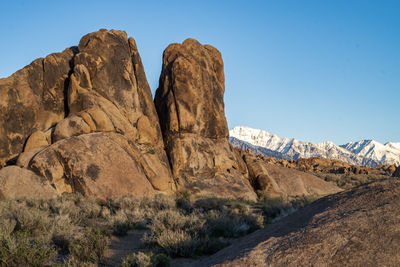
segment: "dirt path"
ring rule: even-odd
[[[107,250],[105,254],[105,259],[100,266],[120,266],[122,258],[131,253],[142,251],[142,247],[143,243],[141,240],[148,230],[130,230],[126,236],[120,237],[112,236]]]
[[[143,248],[143,244],[142,239],[149,230],[130,230],[127,235],[122,237],[112,236],[110,240],[108,248],[106,251],[104,261],[99,265],[104,267],[119,266],[123,258],[127,255],[131,253],[148,251],[147,249]],[[202,257],[200,258],[179,258],[171,259],[171,266],[176,267],[180,267],[195,266],[198,261],[206,257]]]

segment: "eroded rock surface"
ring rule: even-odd
[[[124,136],[114,133],[92,133],[76,136],[62,140],[43,150],[35,156],[30,164],[30,168],[44,177],[53,184],[59,194],[64,193],[78,192],[86,196],[96,196],[106,198],[117,198],[124,195],[131,194],[142,196],[153,194],[154,190],[142,167],[146,162],[138,148]]]
[[[84,36],[78,46],[36,61],[8,78],[0,80],[0,112],[5,119],[0,121],[0,167],[9,162],[31,170],[49,181],[59,194],[65,192],[78,192],[104,198],[111,197],[116,198],[125,194],[148,195],[158,191],[170,193],[175,187],[166,153],[156,111],[135,41],[122,31],[102,30]]]
[[[1,116],[0,125],[0,167],[4,166],[8,160],[12,159],[22,152],[26,139],[33,133],[38,130],[45,131],[55,124],[62,120],[66,115],[66,110],[65,95],[68,85],[68,77],[71,71],[74,56],[77,52],[77,47],[71,47],[60,53],[55,53],[50,55],[45,58],[40,58],[34,61],[29,65],[7,78],[0,79],[0,112]]]
[[[400,266],[400,260],[400,181],[397,177],[366,184],[347,191],[328,196],[318,200],[295,213],[284,218],[272,224],[261,230],[255,232],[201,262],[198,266]]]
[[[225,90],[223,64],[222,57],[218,50],[209,45],[202,45],[194,39],[187,39],[181,44],[171,44],[163,53],[163,64],[159,87],[156,92],[155,103],[160,122],[166,148],[173,174],[181,187],[189,190],[194,193],[213,194],[223,197],[236,197],[255,200],[256,196],[249,183],[239,170],[239,166],[228,140],[228,130],[224,110],[223,94]]]
[[[55,141],[66,139],[70,137],[96,132],[114,132],[122,135],[137,146],[138,153],[144,154],[143,159],[147,163],[140,166],[154,188],[160,191],[171,191],[174,186],[166,155],[164,150],[162,136],[152,98],[135,42],[132,38],[128,39],[125,32],[112,30],[113,31],[100,30],[100,31],[86,35],[80,41],[74,61],[74,70],[71,76],[68,91],[68,98],[69,116],[56,125],[53,135]],[[152,156],[146,155],[148,151],[152,151]]]

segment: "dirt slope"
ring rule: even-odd
[[[303,209],[265,228],[245,237],[238,242],[222,250],[210,257],[200,262],[197,266],[400,266],[400,180],[396,178],[391,178],[362,185],[347,191],[321,198]]]

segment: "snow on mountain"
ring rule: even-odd
[[[230,132],[230,141],[233,145],[252,150],[256,153],[262,153],[268,156],[280,158],[287,156],[296,160],[300,158],[320,157],[339,160],[345,162],[356,165],[360,165],[375,166],[379,164],[387,165],[392,164],[400,165],[400,143],[388,143],[384,145],[378,142],[371,140],[366,140],[354,142],[339,146],[329,141],[316,144],[309,142],[304,142],[291,138],[283,138],[265,131],[242,126],[233,128]],[[275,157],[273,152],[279,153]]]
[[[382,144],[376,141],[372,140],[363,140],[356,142],[351,142],[347,144],[340,146],[358,155],[363,157],[367,160],[371,160],[375,161],[379,163],[388,165],[393,164],[399,165],[400,161],[400,143],[390,143]]]
[[[241,148],[245,150],[250,150],[256,155],[262,154],[271,157],[288,160],[292,158],[291,157],[285,154],[283,154],[277,151],[271,150],[267,148],[253,145],[247,142],[242,141],[234,137],[229,137],[229,142],[233,145]]]

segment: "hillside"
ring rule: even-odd
[[[400,205],[400,180],[395,178],[366,184],[347,191],[328,196],[318,200],[306,207],[244,238],[240,241],[220,251],[201,262],[198,266],[321,266],[398,266],[400,262]]]

